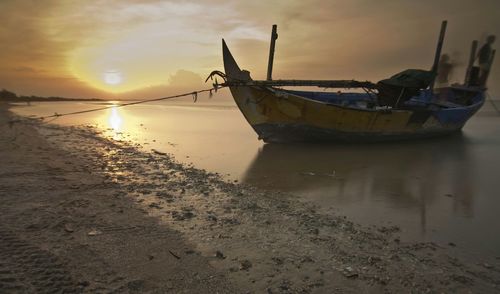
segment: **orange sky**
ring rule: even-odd
[[[300,0],[274,1],[238,1],[208,0],[204,1],[110,0],[65,1],[61,0],[0,0],[0,87],[26,95],[81,97],[93,97],[117,99],[158,97],[183,91],[205,88],[201,80],[213,69],[222,69],[221,38],[225,38],[241,67],[250,70],[254,78],[265,78],[271,24],[278,24],[279,39],[277,43],[273,78],[380,80],[406,68],[430,68],[441,20],[447,19],[449,23],[444,51],[449,53],[461,64],[466,63],[471,39],[483,40],[488,33],[500,36],[500,0],[461,1],[455,0],[416,1],[410,0],[373,0],[304,1]],[[500,62],[498,58],[490,79],[491,93],[500,94]],[[453,80],[463,80],[463,70],[458,67]]]

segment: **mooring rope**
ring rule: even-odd
[[[222,88],[226,86],[218,84],[214,84],[212,88],[194,91],[186,93],[169,96],[158,98],[149,99],[131,102],[101,107],[86,110],[64,113],[60,114],[56,113],[52,115],[44,116],[30,117],[26,117],[18,119],[8,121],[8,124],[11,125],[22,122],[39,120],[42,121],[50,118],[54,118],[54,119],[65,116],[81,114],[92,112],[100,111],[108,109],[128,106],[140,104],[165,100],[182,97],[189,96],[191,95],[193,97],[193,101],[196,102],[198,97],[198,94],[208,92],[209,92],[211,96],[213,92],[217,92],[217,90]]]
[[[56,119],[60,117],[87,113],[110,109],[113,108],[117,108],[146,103],[159,101],[188,96],[192,96],[195,103],[197,100],[198,94],[206,92],[210,92],[210,96],[219,89],[229,86],[226,75],[219,71],[212,71],[205,81],[213,80],[215,76],[215,81],[212,88],[194,91],[181,94],[157,98],[142,100],[131,102],[107,106],[85,110],[65,113],[59,114],[60,113],[55,113],[52,115],[45,116],[27,117],[22,118],[8,121],[7,123],[11,126],[16,123],[24,122],[29,121],[35,121],[37,120],[42,121],[51,118]],[[500,114],[500,111],[495,104],[488,93],[486,93],[488,99],[494,108],[497,113]],[[220,85],[217,80],[217,76],[221,77],[224,82]]]

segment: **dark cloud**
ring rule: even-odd
[[[0,32],[0,70],[23,67],[28,67],[32,68],[37,67],[57,67],[62,61],[63,57],[57,53],[61,50],[60,45],[48,40],[47,36],[43,32],[43,23],[45,14],[56,1],[19,1],[5,0],[0,2],[0,11],[4,12],[0,18],[0,25],[3,29]]]
[[[275,76],[291,78],[352,78],[376,80],[384,78],[406,68],[431,68],[441,22],[448,19],[448,27],[444,52],[459,52],[463,59],[467,58],[471,41],[475,39],[484,39],[487,34],[500,35],[500,20],[498,13],[500,9],[500,1],[492,0],[466,1],[443,0],[435,1],[412,1],[408,0],[394,1],[387,0],[377,1],[363,0],[341,1],[287,1],[286,7],[270,5],[256,17],[267,25],[266,30],[270,31],[269,19],[278,24],[278,32],[279,36],[275,58]],[[256,40],[244,40],[245,46],[233,45],[235,55],[259,56],[253,63],[239,61],[241,67],[254,69],[253,76],[263,76],[266,70],[267,50]],[[500,85],[494,82],[500,77],[500,65],[493,68],[491,79],[492,92],[500,94]],[[257,12],[245,10],[249,18]],[[463,71],[463,68],[457,68],[457,72]],[[458,72],[456,77],[464,78]],[[256,53],[257,47],[262,53]],[[255,64],[264,64],[257,68]]]

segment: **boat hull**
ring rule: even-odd
[[[274,89],[247,87],[231,87],[233,98],[246,119],[261,139],[269,143],[310,141],[321,142],[374,142],[415,139],[447,135],[460,131],[470,117],[482,106],[482,102],[458,109],[454,108],[433,110],[380,110],[358,109],[336,105],[326,104],[288,93],[286,91],[278,92]]]

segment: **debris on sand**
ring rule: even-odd
[[[151,149],[152,152],[158,155],[166,156],[167,154],[167,153],[159,151],[155,149]]]
[[[94,236],[102,234],[102,231],[96,229],[92,229],[86,234],[89,236]]]
[[[69,233],[75,232],[74,231],[74,229],[72,225],[67,223],[67,224],[64,225],[64,230]]]
[[[344,268],[342,272],[345,277],[350,278],[356,278],[360,275],[355,271],[354,271],[352,267],[348,266]]]
[[[242,270],[247,271],[252,267],[252,263],[248,260],[244,260],[240,262],[239,269]]]
[[[222,252],[218,250],[217,250],[215,254],[215,257],[219,259],[224,259],[226,258]]]

